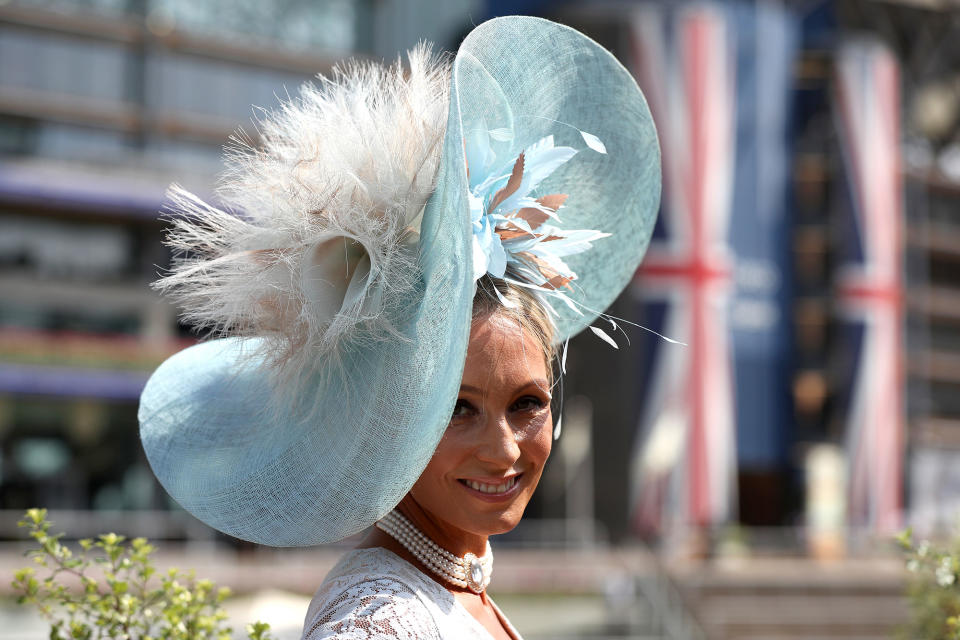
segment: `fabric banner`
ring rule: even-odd
[[[903,184],[900,163],[900,112],[899,65],[891,52],[880,42],[858,40],[842,47],[838,53],[834,102],[849,196],[836,281],[836,290],[846,364],[842,368],[842,388],[851,390],[845,402],[846,440],[848,463],[848,524],[883,536],[894,532],[901,526],[905,414],[903,368],[904,347],[903,304]]]
[[[792,59],[797,45],[791,18],[784,10],[755,3],[702,3],[676,8],[670,3],[650,3],[631,15],[632,66],[648,99],[660,132],[665,182],[661,218],[634,288],[641,301],[644,324],[688,346],[682,347],[655,340],[646,341],[643,348],[644,410],[638,430],[632,468],[633,522],[638,533],[661,533],[676,526],[715,527],[736,518],[738,464],[774,467],[784,455],[787,426],[785,394],[787,338],[784,312],[789,252],[785,248],[788,151],[785,144]]]

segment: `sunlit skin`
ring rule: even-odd
[[[413,524],[442,547],[461,557],[469,551],[479,556],[485,552],[488,536],[506,532],[517,526],[541,476],[552,445],[552,429],[548,363],[535,338],[512,319],[494,313],[474,320],[460,390],[450,423],[428,466],[398,508]],[[442,583],[495,638],[510,638],[485,595]],[[407,550],[378,529],[374,529],[363,545],[385,547],[432,576]],[[517,478],[514,488],[490,495],[469,487],[467,480],[495,486],[504,484],[511,478]]]

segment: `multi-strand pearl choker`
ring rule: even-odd
[[[404,516],[394,509],[376,523],[376,527],[392,537],[422,563],[426,567],[447,582],[456,586],[467,588],[478,594],[485,590],[491,580],[493,559],[492,550],[488,540],[484,556],[480,558],[469,552],[463,557],[457,556],[439,546],[407,520]]]

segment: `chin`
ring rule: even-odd
[[[522,504],[515,504],[503,510],[499,511],[476,510],[471,514],[464,514],[467,526],[460,527],[478,535],[492,536],[506,533],[514,529],[520,523],[529,500],[524,500]]]
[[[474,526],[477,530],[473,532],[480,535],[491,536],[498,535],[512,531],[520,522],[520,517],[503,517],[494,519],[478,519]]]
[[[441,478],[421,478],[409,494],[410,498],[433,519],[462,532],[484,537],[497,535],[509,532],[519,524],[539,482],[541,470],[528,468],[523,472],[516,475],[517,480],[512,484],[492,491],[490,485],[481,485],[480,481],[452,474]]]

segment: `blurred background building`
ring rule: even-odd
[[[632,286],[611,312],[687,344],[678,347],[639,329],[627,331],[633,344],[615,353],[591,335],[572,340],[564,392],[565,431],[524,524],[500,542],[529,577],[503,578],[536,630],[536,614],[566,620],[523,595],[549,585],[553,574],[534,579],[536,551],[558,547],[608,554],[558,577],[586,600],[564,600],[567,611],[616,619],[625,638],[643,607],[662,612],[656,637],[697,637],[683,622],[691,609],[712,638],[738,637],[735,624],[716,622],[717,610],[764,609],[747,603],[774,591],[786,603],[792,590],[830,594],[841,617],[853,615],[841,595],[860,598],[864,637],[879,637],[898,617],[899,574],[871,561],[884,553],[883,540],[908,523],[928,535],[953,533],[960,512],[960,63],[960,8],[948,0],[837,0],[680,2],[443,0],[0,0],[0,534],[13,541],[16,519],[27,506],[48,506],[60,526],[79,536],[114,528],[251,557],[252,550],[214,534],[177,508],[152,478],[137,436],[137,396],[153,367],[198,338],[148,286],[169,264],[160,217],[166,186],[175,181],[212,198],[222,146],[238,127],[253,134],[258,114],[343,57],[393,58],[423,38],[452,51],[471,26],[498,14],[529,13],[571,24],[607,46],[639,80],[659,126],[665,171],[663,207],[650,251]],[[741,582],[709,569],[725,558],[753,559]],[[811,560],[840,562],[848,582],[817,574]],[[270,585],[305,592],[311,584],[278,576]],[[822,636],[797,621],[798,637],[840,637],[828,624]],[[609,563],[611,549],[640,554],[629,561]],[[261,549],[260,568],[285,562]]]

